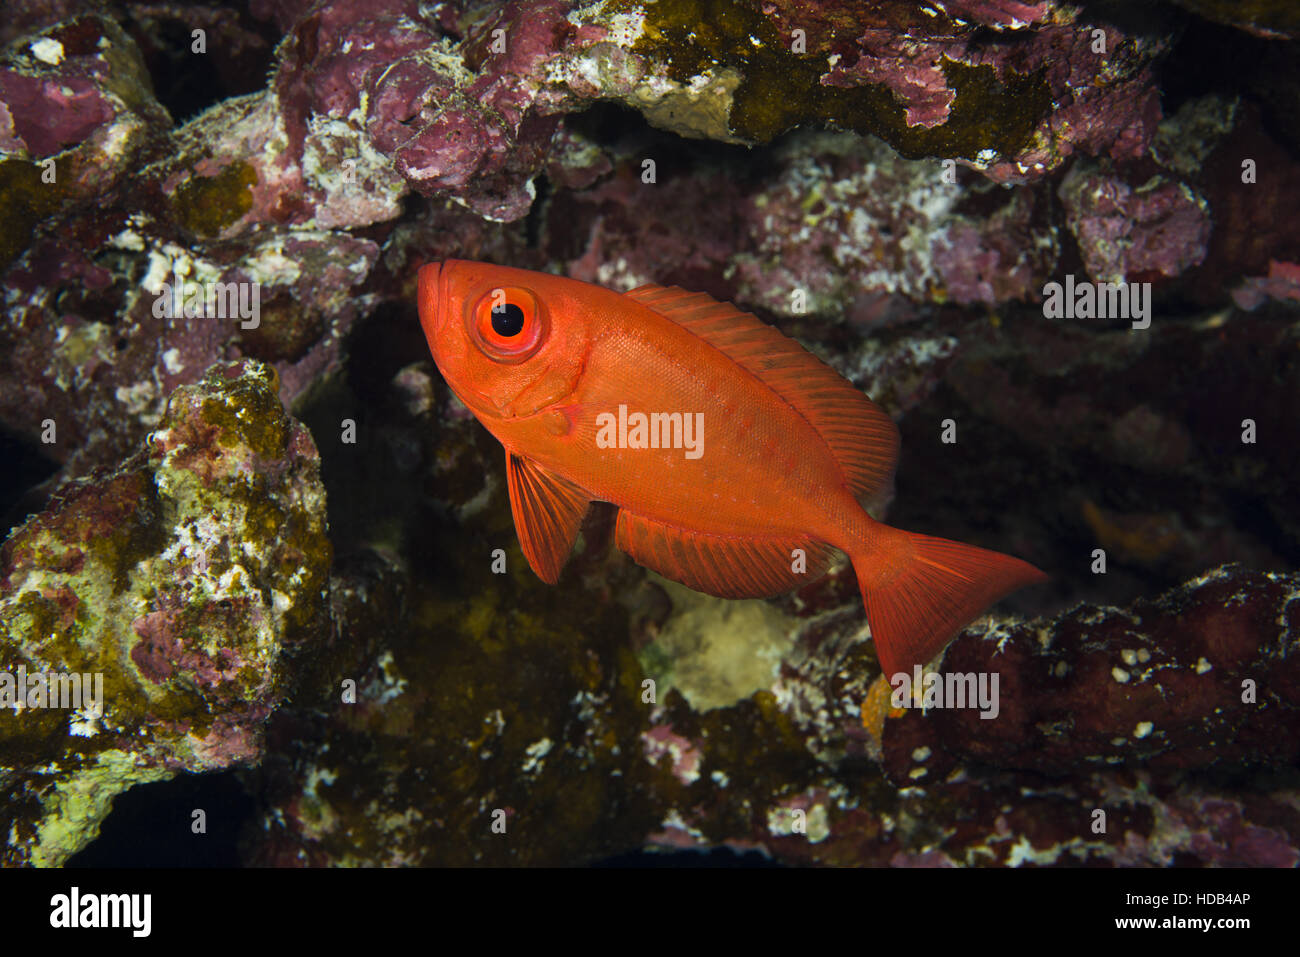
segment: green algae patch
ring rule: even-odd
[[[794,54],[775,26],[754,4],[711,0],[663,0],[645,6],[645,30],[634,50],[663,64],[670,78],[684,84],[703,74],[732,70],[741,78],[733,94],[729,123],[732,133],[754,143],[767,143],[785,131],[804,124],[821,124],[881,137],[907,158],[934,157],[976,159],[987,149],[1008,158],[1028,146],[1036,126],[1051,108],[1051,92],[1043,75],[1022,75],[1009,71],[1000,79],[992,66],[972,66],[945,59],[941,66],[949,87],[956,93],[946,122],[936,127],[908,126],[903,106],[889,88],[876,82],[849,88],[822,85],[827,62],[823,53]]]
[[[279,406],[278,400],[263,393],[228,394],[218,399],[204,399],[202,406],[203,420],[219,429],[217,441],[225,448],[236,448],[244,444],[264,458],[270,459],[282,454],[287,440],[287,431],[282,417],[266,414],[270,409],[269,402],[274,401],[277,410]]]
[[[252,190],[258,181],[256,171],[250,163],[236,161],[211,177],[195,176],[177,188],[173,202],[178,220],[185,229],[200,236],[218,236],[222,230],[236,222],[252,208],[253,199]]]
[[[113,798],[122,790],[121,785],[125,780],[139,785],[172,777],[171,772],[161,767],[140,767],[132,755],[121,750],[111,749],[100,753],[87,762],[83,772],[56,783],[44,802],[47,812],[37,825],[35,838],[32,842],[31,864],[38,867],[59,867],[66,858],[66,848],[81,846],[98,835],[100,824],[111,808]]]
[[[657,576],[657,580],[672,599],[676,612],[665,624],[656,638],[641,650],[638,657],[646,674],[656,680],[661,695],[678,688],[694,709],[700,711],[732,705],[770,687],[777,673],[780,660],[791,650],[793,625],[772,603],[759,600],[730,600],[713,598]]]
[[[125,508],[121,509],[122,519],[108,535],[89,540],[87,544],[88,554],[98,557],[111,572],[111,580],[115,595],[122,594],[130,585],[130,574],[142,561],[163,549],[171,537],[166,525],[165,504],[159,497],[155,484],[144,475],[138,473],[131,482],[114,485],[114,492],[120,490],[124,499]]]

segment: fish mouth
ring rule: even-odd
[[[431,349],[436,355],[435,338],[439,328],[444,320],[445,302],[445,271],[442,263],[432,262],[421,267],[418,276],[418,310],[421,323]]]

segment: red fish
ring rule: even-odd
[[[860,503],[891,484],[900,440],[891,417],[796,342],[729,304],[675,287],[647,285],[622,294],[577,280],[490,264],[450,260],[423,266],[419,275],[419,315],[434,359],[451,389],[505,448],[509,497],[519,541],[532,568],[545,582],[556,583],[590,504],[600,500],[618,507],[615,544],[639,563],[699,591],[728,598],[773,596],[815,579],[838,548],[852,560],[884,676],[890,676],[931,660],[960,628],[1005,594],[1046,577],[1026,562],[994,551],[895,529],[872,519]]]

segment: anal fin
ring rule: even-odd
[[[698,591],[725,598],[756,598],[777,595],[815,580],[823,574],[829,564],[832,548],[822,543],[809,540],[716,535],[686,530],[619,510],[616,528],[616,545],[640,564]],[[795,549],[803,549],[805,568],[796,572]]]
[[[533,571],[547,584],[555,584],[571,550],[590,504],[589,495],[576,484],[527,459],[507,451],[507,482],[513,518],[520,545]]]

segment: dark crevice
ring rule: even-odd
[[[168,781],[141,785],[115,797],[111,813],[103,821],[98,838],[66,862],[66,867],[234,867],[240,864],[236,849],[239,832],[252,815],[255,806],[233,771],[201,775],[183,775]],[[202,810],[205,833],[195,833],[196,810]]]
[[[0,460],[6,464],[0,472],[0,519],[4,524],[5,537],[26,520],[27,516],[44,508],[48,494],[48,489],[40,487],[58,472],[59,464],[46,455],[42,446],[0,430]]]
[[[128,4],[123,7],[120,23],[139,48],[151,76],[156,96],[178,124],[229,98],[253,93],[265,86],[280,33],[272,24],[256,21],[242,3],[228,6],[199,4],[188,5]],[[203,30],[204,52],[196,52],[195,31]]]

